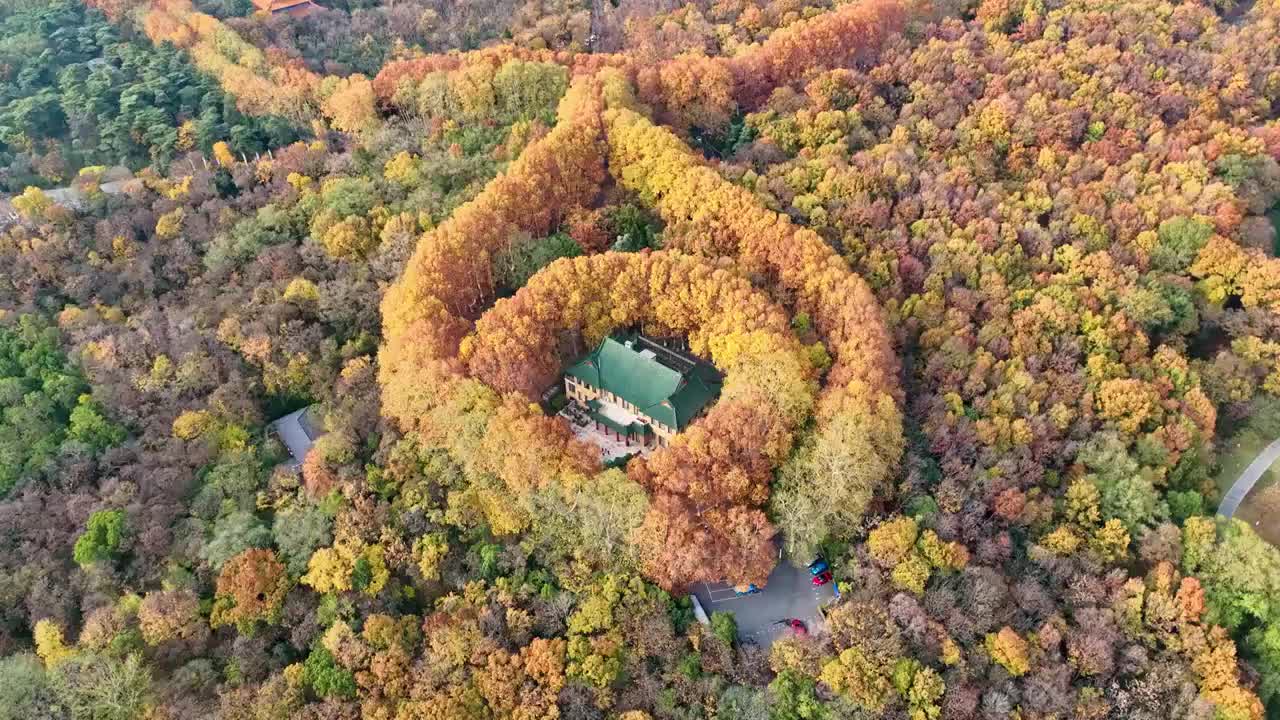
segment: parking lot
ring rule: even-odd
[[[707,613],[728,611],[733,613],[737,622],[740,640],[753,642],[767,648],[777,638],[792,631],[777,622],[786,618],[799,618],[813,633],[822,622],[818,607],[834,598],[834,591],[830,583],[820,587],[812,587],[810,575],[805,568],[795,568],[783,560],[772,572],[766,585],[760,592],[738,597],[730,585],[699,583],[695,588],[695,594]]]

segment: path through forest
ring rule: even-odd
[[[1217,513],[1229,518],[1233,516],[1241,503],[1251,490],[1259,479],[1280,457],[1280,438],[1267,446],[1246,468],[1223,497]]]
[[[84,193],[73,186],[62,187],[42,190],[45,195],[58,204],[76,209],[80,208],[85,198]],[[12,204],[12,195],[0,196],[0,228],[17,220],[17,214]],[[132,178],[100,183],[99,188],[104,194],[120,194]]]

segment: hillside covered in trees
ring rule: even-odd
[[[229,141],[236,152],[253,154],[295,139],[298,134],[279,117],[245,118],[214,78],[198,73],[182,54],[167,46],[155,47],[143,40],[127,40],[96,11],[74,1],[14,8],[0,19],[0,159],[0,188],[18,192],[27,186],[65,184],[84,166],[124,164],[137,168],[151,164],[164,169],[177,154],[194,149],[210,152],[214,142]]]
[[[1280,423],[1280,1],[972,0],[485,2],[323,0],[307,15],[267,14],[239,0],[0,0],[0,187],[15,215],[0,217],[0,720],[841,720],[1274,720],[1280,717],[1280,551],[1250,523],[1214,516],[1224,489]],[[723,379],[716,402],[663,449],[609,464],[545,400],[565,369],[612,332],[676,339]],[[819,624],[764,645],[739,632],[731,612],[700,622],[687,595],[701,583],[766,584],[778,562],[800,565],[825,557],[840,591]],[[296,464],[270,422],[304,406],[324,433]],[[118,191],[102,192],[102,166],[123,163],[136,172]],[[69,208],[39,188],[73,183],[84,200]]]

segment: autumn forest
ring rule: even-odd
[[[1280,468],[1267,470],[1280,424],[1280,0],[0,0],[0,720],[1280,720]],[[667,342],[717,375],[715,399],[667,444],[611,459],[575,423],[562,376],[591,348],[620,333]],[[757,626],[759,608],[809,602],[814,616]]]

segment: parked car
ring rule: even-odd
[[[808,569],[811,575],[815,576],[821,573],[829,570],[829,565],[823,558],[818,558],[808,565]]]
[[[832,581],[832,573],[828,570],[815,575],[812,580],[812,585],[816,587],[826,585]]]
[[[785,625],[791,629],[796,635],[807,635],[807,628],[804,622],[795,618],[785,618],[773,624],[778,625]]]
[[[744,585],[738,585],[733,588],[736,596],[743,596],[761,592],[761,589],[753,584],[748,584]]]

